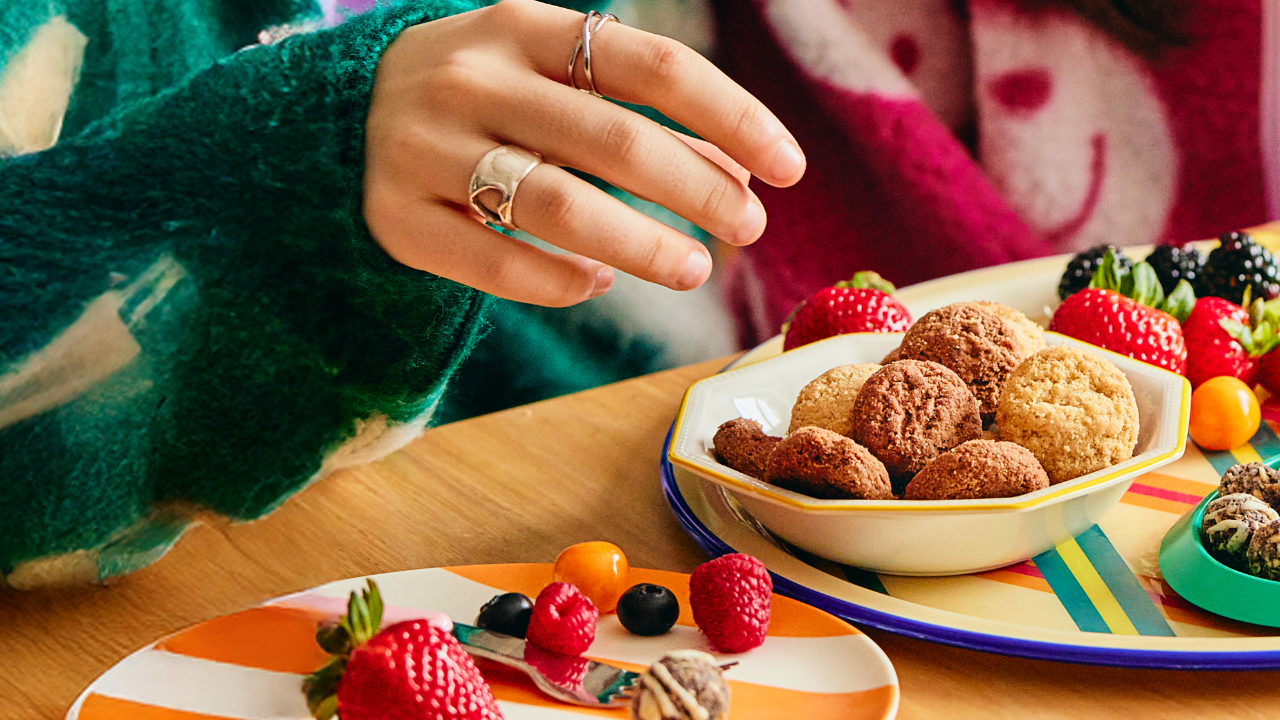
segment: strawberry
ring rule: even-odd
[[[543,588],[535,601],[526,637],[529,642],[545,649],[572,655],[579,655],[587,650],[594,639],[597,621],[599,614],[593,603],[572,584],[563,582],[553,582]]]
[[[1183,325],[1183,331],[1188,350],[1187,376],[1193,387],[1197,387],[1209,378],[1226,375],[1236,377],[1252,387],[1258,375],[1260,359],[1280,344],[1280,335],[1276,331],[1276,318],[1266,316],[1266,304],[1260,300],[1256,301],[1250,311],[1225,299],[1214,297],[1206,297],[1200,299]]]
[[[1187,349],[1178,318],[1185,317],[1194,301],[1194,295],[1185,279],[1179,282],[1174,292],[1166,297],[1154,270],[1145,262],[1138,263],[1129,271],[1118,264],[1112,251],[1107,251],[1088,288],[1070,296],[1056,309],[1048,329],[1182,374],[1186,369]]]
[[[894,287],[874,272],[859,272],[849,281],[842,281],[819,291],[798,306],[784,325],[784,351],[839,334],[858,332],[905,332],[912,323],[912,318],[904,306],[891,296]]]
[[[1274,395],[1280,395],[1280,348],[1266,354],[1259,359],[1257,381],[1270,392]],[[1279,400],[1274,404],[1280,404]],[[1278,416],[1275,420],[1280,421]]]
[[[761,561],[746,554],[728,554],[702,564],[695,569],[690,579],[690,604],[695,622],[717,650],[728,653],[745,652],[763,644],[770,620],[772,589],[772,579]]]
[[[336,626],[322,626],[317,633],[317,642],[334,656],[327,664],[305,679],[303,687],[312,716],[320,720],[327,720],[337,714],[344,720],[499,720],[503,717],[487,684],[469,656],[452,635],[422,619],[400,622],[378,632],[382,614],[382,602],[376,584],[370,579],[368,591],[351,594],[347,613]]]

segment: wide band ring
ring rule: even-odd
[[[511,230],[518,230],[512,219],[512,204],[519,184],[536,166],[542,163],[542,155],[514,145],[500,145],[486,153],[477,164],[470,181],[468,200],[471,207],[487,222]],[[479,201],[480,195],[490,190],[496,190],[501,194],[495,210],[491,210]]]
[[[583,24],[582,35],[572,52],[568,64],[568,77],[573,88],[597,97],[604,97],[597,90],[592,71],[591,38],[597,32],[608,22],[620,22],[614,14],[602,14],[595,10],[591,10],[586,14]],[[579,87],[576,78],[575,68],[579,52],[583,57],[583,71],[586,81],[587,87]]]

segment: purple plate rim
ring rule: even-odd
[[[1204,652],[1107,648],[1036,641],[969,631],[919,621],[872,609],[826,595],[770,571],[777,592],[805,603],[850,622],[905,636],[967,649],[1048,661],[1133,668],[1189,670],[1259,670],[1280,669],[1280,651],[1226,651]],[[689,535],[713,557],[738,552],[717,536],[698,519],[680,493],[668,455],[674,429],[674,421],[667,433],[660,462],[663,493],[677,520]]]

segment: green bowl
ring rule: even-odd
[[[1280,582],[1259,578],[1228,567],[1211,556],[1201,544],[1199,530],[1206,505],[1219,495],[1215,490],[1195,508],[1181,517],[1163,538],[1159,554],[1159,565],[1167,583],[1184,599],[1208,611],[1236,620],[1273,627],[1280,627]]]

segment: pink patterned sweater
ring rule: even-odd
[[[772,108],[795,133],[809,159],[809,171],[795,189],[756,187],[771,217],[765,237],[733,260],[728,286],[742,344],[751,345],[773,335],[791,308],[818,288],[870,268],[901,285],[1015,260],[1076,251],[1098,244],[1183,243],[1266,221],[1273,216],[1277,154],[1274,63],[1264,63],[1280,40],[1279,20],[1257,0],[1194,0],[1184,26],[1189,42],[1145,60],[1081,17],[1033,0],[781,0],[716,0],[718,60],[729,73]]]

